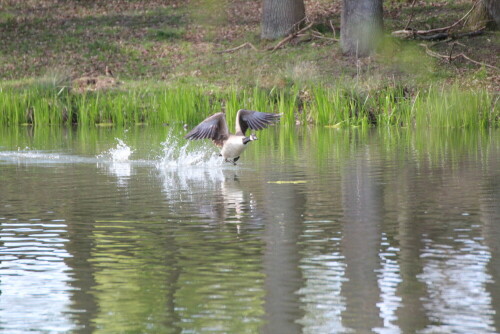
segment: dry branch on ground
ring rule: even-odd
[[[455,44],[453,44],[448,55],[444,55],[436,52],[430,49],[428,45],[423,43],[419,45],[425,48],[426,52],[426,54],[432,57],[440,59],[445,60],[450,63],[457,59],[462,58],[477,65],[484,66],[497,71],[500,71],[500,68],[481,62],[475,60],[468,57],[465,53],[461,53],[454,55],[452,54],[453,50]]]
[[[444,39],[452,37],[458,38],[468,36],[476,35],[484,30],[484,27],[472,32],[468,32],[457,34],[452,34],[451,31],[455,28],[461,23],[465,23],[479,1],[476,1],[473,5],[471,9],[461,18],[452,24],[444,27],[437,28],[425,30],[417,30],[409,28],[413,16],[410,16],[410,19],[403,30],[400,30],[392,32],[392,36],[403,38],[410,38],[428,40],[435,40]],[[412,8],[415,2],[415,0],[412,4]]]
[[[293,40],[297,38],[306,36],[311,37],[307,40],[320,39],[338,42],[339,40],[335,38],[326,37],[326,36],[318,31],[310,29],[314,26],[315,22],[311,22],[300,30],[291,33],[274,45],[266,48],[262,50],[260,50],[251,43],[250,42],[246,42],[236,47],[216,52],[219,53],[229,53],[237,51],[244,48],[249,47],[255,51],[269,51],[273,52],[281,48]],[[331,26],[333,31],[335,34],[335,30],[331,24]],[[309,34],[308,30],[311,30]]]

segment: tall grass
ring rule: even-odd
[[[454,87],[446,92],[442,89],[430,89],[424,97],[416,101],[416,106],[414,109],[414,117],[417,126],[434,125],[443,127],[456,128],[482,127],[500,124],[500,109],[498,103],[498,97],[494,102],[494,97],[484,90],[469,90],[465,91]]]
[[[86,126],[101,124],[112,124],[118,126],[143,123],[154,124],[164,124],[179,123],[192,125],[217,111],[226,111],[229,126],[233,129],[235,112],[240,108],[271,112],[282,113],[282,124],[313,124],[334,127],[350,127],[375,125],[386,126],[448,127],[453,128],[498,126],[500,122],[500,110],[497,96],[483,90],[465,90],[455,87],[446,89],[433,87],[410,94],[404,87],[389,87],[376,91],[361,91],[354,88],[335,88],[318,85],[311,87],[295,87],[266,89],[258,87],[247,89],[230,88],[214,90],[190,86],[162,88],[155,87],[133,88],[126,91],[115,90],[81,93],[72,92],[66,88],[45,85],[20,88],[0,88],[0,124],[14,125],[19,124],[45,125],[56,124],[75,124]]]
[[[308,105],[308,112],[316,124],[339,127],[360,126],[369,124],[371,115],[367,103],[371,97],[367,95],[365,96],[354,91],[342,90],[332,90],[320,86],[312,89],[312,99]]]

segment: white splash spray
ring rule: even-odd
[[[162,144],[163,149],[162,151],[162,155],[158,157],[157,168],[162,168],[186,166],[197,166],[204,167],[217,166],[221,164],[222,160],[214,151],[213,148],[207,145],[203,145],[193,150],[190,143],[188,142],[181,146],[176,137],[169,134],[166,139]]]
[[[97,156],[98,161],[102,159],[102,164],[97,165],[106,169],[110,175],[114,175],[117,179],[117,184],[120,186],[126,186],[128,181],[132,175],[132,171],[131,160],[129,160],[130,155],[134,152],[122,139],[116,138],[117,142],[118,142],[116,146],[101,154]]]
[[[129,160],[130,155],[134,152],[128,145],[123,142],[124,141],[118,138],[117,138],[115,139],[119,142],[118,143],[116,147],[109,150],[108,150],[107,154],[110,156],[112,161],[120,162],[124,162]]]

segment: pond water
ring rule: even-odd
[[[11,333],[216,333],[500,333],[500,131],[369,129],[288,128],[283,126],[262,131],[235,166],[222,162],[210,143],[184,141],[182,128],[150,127],[78,129],[64,128],[0,128],[0,332]]]

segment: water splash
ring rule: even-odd
[[[169,203],[181,202],[189,199],[194,202],[198,202],[197,192],[192,190],[201,188],[210,189],[217,189],[217,185],[222,183],[224,179],[224,175],[222,172],[223,159],[218,156],[218,153],[210,143],[197,142],[197,143],[188,142],[180,143],[177,136],[169,134],[166,139],[162,144],[162,154],[156,158],[156,167],[158,172],[158,176],[161,181],[164,195]]]
[[[0,161],[9,163],[26,164],[43,164],[66,163],[71,162],[69,156],[65,154],[56,153],[50,152],[45,151],[33,150],[28,147],[23,148],[25,149],[19,148],[15,151],[0,151]]]
[[[101,158],[111,158],[111,161],[116,162],[124,162],[129,161],[129,159],[130,155],[134,152],[128,145],[123,142],[124,141],[118,138],[117,138],[115,139],[119,142],[118,143],[115,147],[110,149],[102,154],[101,154],[96,157]]]
[[[175,135],[170,133],[161,145],[161,153],[152,158],[142,159],[131,159],[132,154],[136,152],[120,138],[116,138],[117,144],[113,147],[99,154],[92,156],[80,156],[63,153],[33,150],[27,147],[23,149],[19,148],[15,151],[0,151],[0,161],[11,163],[40,164],[69,163],[96,163],[100,166],[122,163],[124,164],[122,170],[130,169],[128,165],[139,166],[153,166],[159,169],[178,169],[181,167],[201,167],[201,168],[222,166],[230,168],[229,164],[224,164],[222,159],[211,143],[194,143],[181,140]]]
[[[129,159],[130,155],[134,152],[131,147],[124,143],[124,141],[116,137],[117,142],[118,142],[116,146],[99,155],[97,155],[97,159],[102,160],[101,163],[103,164],[98,163],[97,165],[105,169],[107,173],[116,177],[118,186],[126,186],[132,174],[132,167],[131,163],[135,161]]]
[[[188,166],[200,166],[204,167],[219,166],[222,161],[213,148],[204,144],[200,147],[198,147],[194,151],[188,141],[183,146],[179,143],[176,137],[169,134],[166,139],[162,144],[162,155],[158,157],[157,168]]]
[[[17,151],[8,151],[0,152],[0,157],[6,159],[11,158],[9,159],[30,160],[36,160],[34,159],[45,161],[47,160],[52,161],[61,159],[61,155],[59,154],[48,153],[40,151],[31,150],[27,147],[24,149],[20,149],[19,147]]]

